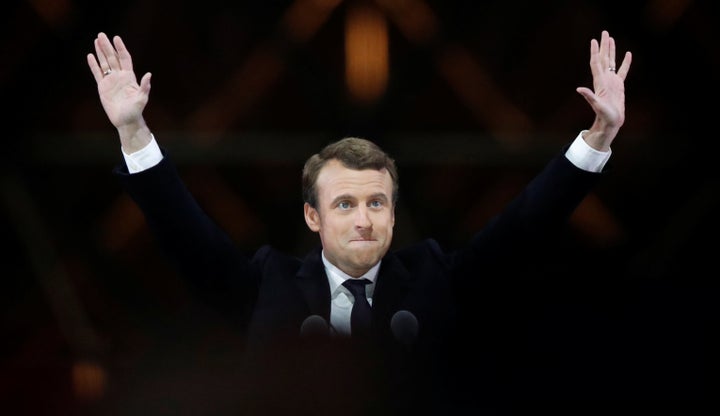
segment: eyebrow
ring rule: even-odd
[[[355,201],[358,199],[354,196],[349,194],[341,194],[333,199],[330,206],[333,206],[340,202],[346,200]],[[373,200],[381,200],[386,203],[389,199],[385,193],[375,193],[370,195],[368,199]]]
[[[385,193],[376,193],[371,195],[370,194],[370,199],[379,199],[383,201],[383,202],[387,202],[389,199]]]

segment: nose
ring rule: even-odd
[[[355,224],[356,228],[365,229],[372,227],[372,222],[369,215],[369,210],[364,205],[360,205],[356,212],[355,219]]]

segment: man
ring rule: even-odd
[[[111,40],[102,32],[95,40],[95,54],[86,56],[105,112],[118,131],[126,164],[114,172],[144,213],[157,238],[204,299],[222,311],[247,337],[253,380],[265,379],[267,390],[297,398],[275,409],[296,410],[306,404],[313,414],[333,411],[334,397],[350,389],[364,394],[364,399],[353,399],[351,409],[400,413],[432,409],[445,412],[464,408],[454,388],[451,362],[458,364],[456,353],[478,310],[472,294],[483,290],[483,282],[497,277],[491,273],[516,260],[522,253],[559,229],[598,179],[610,155],[610,147],[624,121],[624,83],[632,60],[629,51],[616,69],[614,39],[604,30],[599,41],[591,39],[589,56],[594,88],[577,88],[596,114],[593,124],[557,155],[521,194],[474,236],[466,248],[447,254],[431,239],[389,253],[395,222],[394,209],[398,192],[398,174],[393,160],[372,142],[359,138],[345,138],[331,144],[307,160],[303,173],[304,216],[309,229],[319,234],[321,245],[301,260],[264,245],[252,257],[245,257],[194,201],[174,169],[169,156],[160,149],[142,115],[150,93],[150,72],[137,83],[130,54],[118,35]],[[291,353],[306,364],[298,373],[307,377],[296,381],[303,394],[280,387],[276,378],[290,377],[272,362]],[[260,400],[261,412],[268,414],[273,406]],[[311,350],[305,341],[317,333],[314,339]],[[357,292],[349,282],[363,282]],[[265,391],[252,383],[256,393]]]

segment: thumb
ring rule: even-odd
[[[595,99],[595,95],[593,91],[586,87],[578,87],[576,90],[580,95],[584,97],[587,102],[593,107],[596,100]]]
[[[151,82],[150,84],[152,74],[149,72],[142,77],[140,84],[140,88],[145,94],[149,94],[149,93],[151,86]]]

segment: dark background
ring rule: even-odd
[[[121,159],[117,134],[104,115],[86,60],[98,31],[121,35],[133,56],[136,73],[153,72],[151,99],[144,115],[160,143],[169,150],[199,201],[244,249],[267,243],[301,256],[318,240],[303,224],[299,175],[305,158],[330,141],[349,134],[374,139],[397,159],[401,178],[395,246],[431,236],[449,248],[460,245],[530,179],[554,153],[592,123],[592,111],[574,88],[590,85],[589,42],[607,28],[617,41],[618,63],[626,49],[635,54],[626,85],[627,120],[613,147],[611,170],[574,215],[567,232],[524,262],[523,272],[487,277],[511,282],[507,309],[496,317],[508,338],[485,340],[480,327],[468,336],[507,347],[502,372],[515,400],[632,399],[646,404],[677,400],[697,402],[708,397],[716,380],[717,280],[718,187],[717,154],[718,17],[712,2],[687,0],[623,1],[287,1],[223,2],[34,0],[6,3],[2,18],[0,81],[4,100],[0,196],[2,263],[0,370],[0,411],[22,409],[24,414],[221,414],[232,407],[233,367],[243,341],[210,310],[199,303],[158,251],[139,212],[109,173]],[[385,95],[370,103],[354,102],[344,84],[344,24],[353,3],[379,7],[388,24],[390,71]],[[306,23],[317,19],[306,37],[298,37],[283,16],[295,9]]]

